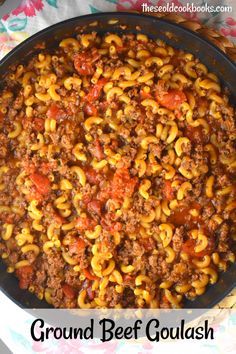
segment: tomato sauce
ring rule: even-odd
[[[190,140],[192,142],[196,144],[206,144],[209,140],[209,135],[205,133],[202,127],[203,126],[193,127],[189,125],[184,129],[184,136],[188,137]]]
[[[176,226],[180,226],[184,225],[185,228],[189,230],[195,227],[201,222],[201,218],[198,216],[195,217],[190,214],[190,210],[192,209],[196,209],[199,211],[201,208],[200,204],[196,203],[191,203],[191,205],[181,207],[176,210],[168,217],[168,221]]]
[[[123,200],[125,196],[130,197],[131,197],[138,183],[138,181],[137,177],[131,177],[129,173],[128,169],[124,168],[122,169],[117,169],[113,177],[113,179],[111,183],[111,197],[118,200]]]

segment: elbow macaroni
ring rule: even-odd
[[[143,33],[119,35],[111,32],[100,38],[94,31],[95,22],[88,27],[88,32],[61,40],[57,49],[48,51],[42,47],[29,61],[12,68],[0,91],[0,190],[1,194],[0,217],[0,256],[6,263],[9,274],[15,272],[22,286],[54,306],[85,309],[96,308],[132,308],[181,307],[185,297],[191,299],[204,293],[208,285],[217,282],[219,271],[225,271],[229,263],[235,261],[234,247],[235,235],[236,188],[233,183],[236,164],[234,138],[233,110],[227,92],[222,88],[216,75],[191,54],[175,49],[158,39],[152,41]],[[47,282],[41,281],[41,275],[46,272]],[[108,25],[118,25],[115,17]],[[219,235],[216,243],[215,234]]]

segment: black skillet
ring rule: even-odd
[[[37,33],[19,45],[0,61],[0,74],[2,79],[8,71],[10,66],[26,61],[39,51],[37,44],[44,42],[47,48],[53,48],[62,38],[73,36],[80,32],[89,33],[87,32],[95,31],[101,34],[106,32],[129,33],[143,33],[154,39],[159,38],[176,48],[192,53],[198,58],[213,72],[220,78],[221,82],[224,86],[228,87],[231,93],[231,100],[234,104],[236,95],[235,91],[236,83],[236,65],[218,48],[210,42],[191,31],[169,21],[150,16],[127,13],[115,13],[104,13],[82,16],[66,20],[49,27]],[[226,272],[220,274],[219,281],[214,285],[208,287],[206,292],[192,301],[185,301],[184,307],[189,308],[211,308],[224,298],[236,285],[236,263],[233,263]],[[6,268],[2,261],[0,261],[0,289],[13,301],[21,307],[28,308],[49,308],[50,306],[44,301],[38,300],[36,296],[27,291],[19,289],[18,285],[18,281],[14,275],[6,273]],[[119,21],[114,24],[109,21],[114,19]],[[0,87],[3,82],[1,79]]]

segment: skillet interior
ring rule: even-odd
[[[38,44],[45,43],[46,48],[52,48],[63,38],[72,36],[83,31],[84,33],[95,31],[101,34],[108,32],[128,33],[129,32],[136,33],[141,32],[148,35],[151,39],[160,38],[172,46],[192,53],[198,58],[213,72],[220,78],[221,82],[224,86],[228,87],[231,93],[231,102],[235,102],[236,93],[234,91],[236,84],[236,66],[221,50],[206,40],[201,38],[197,34],[178,25],[165,20],[150,16],[127,13],[101,13],[101,14],[81,16],[64,21],[43,30],[28,39],[18,46],[5,57],[0,63],[0,74],[2,78],[6,75],[10,67],[30,58],[34,54],[41,50],[37,49]],[[187,308],[211,308],[226,296],[236,285],[236,262],[225,273],[221,273],[218,282],[214,285],[208,287],[206,292],[192,301],[185,301],[184,306]],[[6,273],[6,267],[0,259],[0,289],[19,306],[26,308],[51,308],[45,301],[38,300],[36,296],[25,290],[19,289],[17,280],[13,275]],[[115,19],[119,21],[114,24],[108,23],[111,19]]]

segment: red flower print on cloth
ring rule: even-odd
[[[9,17],[11,15],[9,14],[5,14],[2,18],[2,20],[6,21]]]
[[[225,36],[229,36],[230,34],[230,30],[231,32],[230,28],[221,28],[220,30],[221,34]]]
[[[228,19],[227,17],[225,21],[228,26],[235,26],[236,25],[236,21],[231,17],[228,17]]]
[[[228,37],[236,37],[236,22],[233,17],[228,17],[223,21],[221,22],[223,26],[220,29],[221,34]]]
[[[236,28],[232,29],[230,31],[230,36],[235,37],[236,37]]]
[[[28,17],[32,17],[36,15],[36,12],[42,10],[44,5],[42,0],[23,0],[19,6],[14,10],[13,9],[12,14],[17,16],[18,15],[22,13],[23,13]]]

